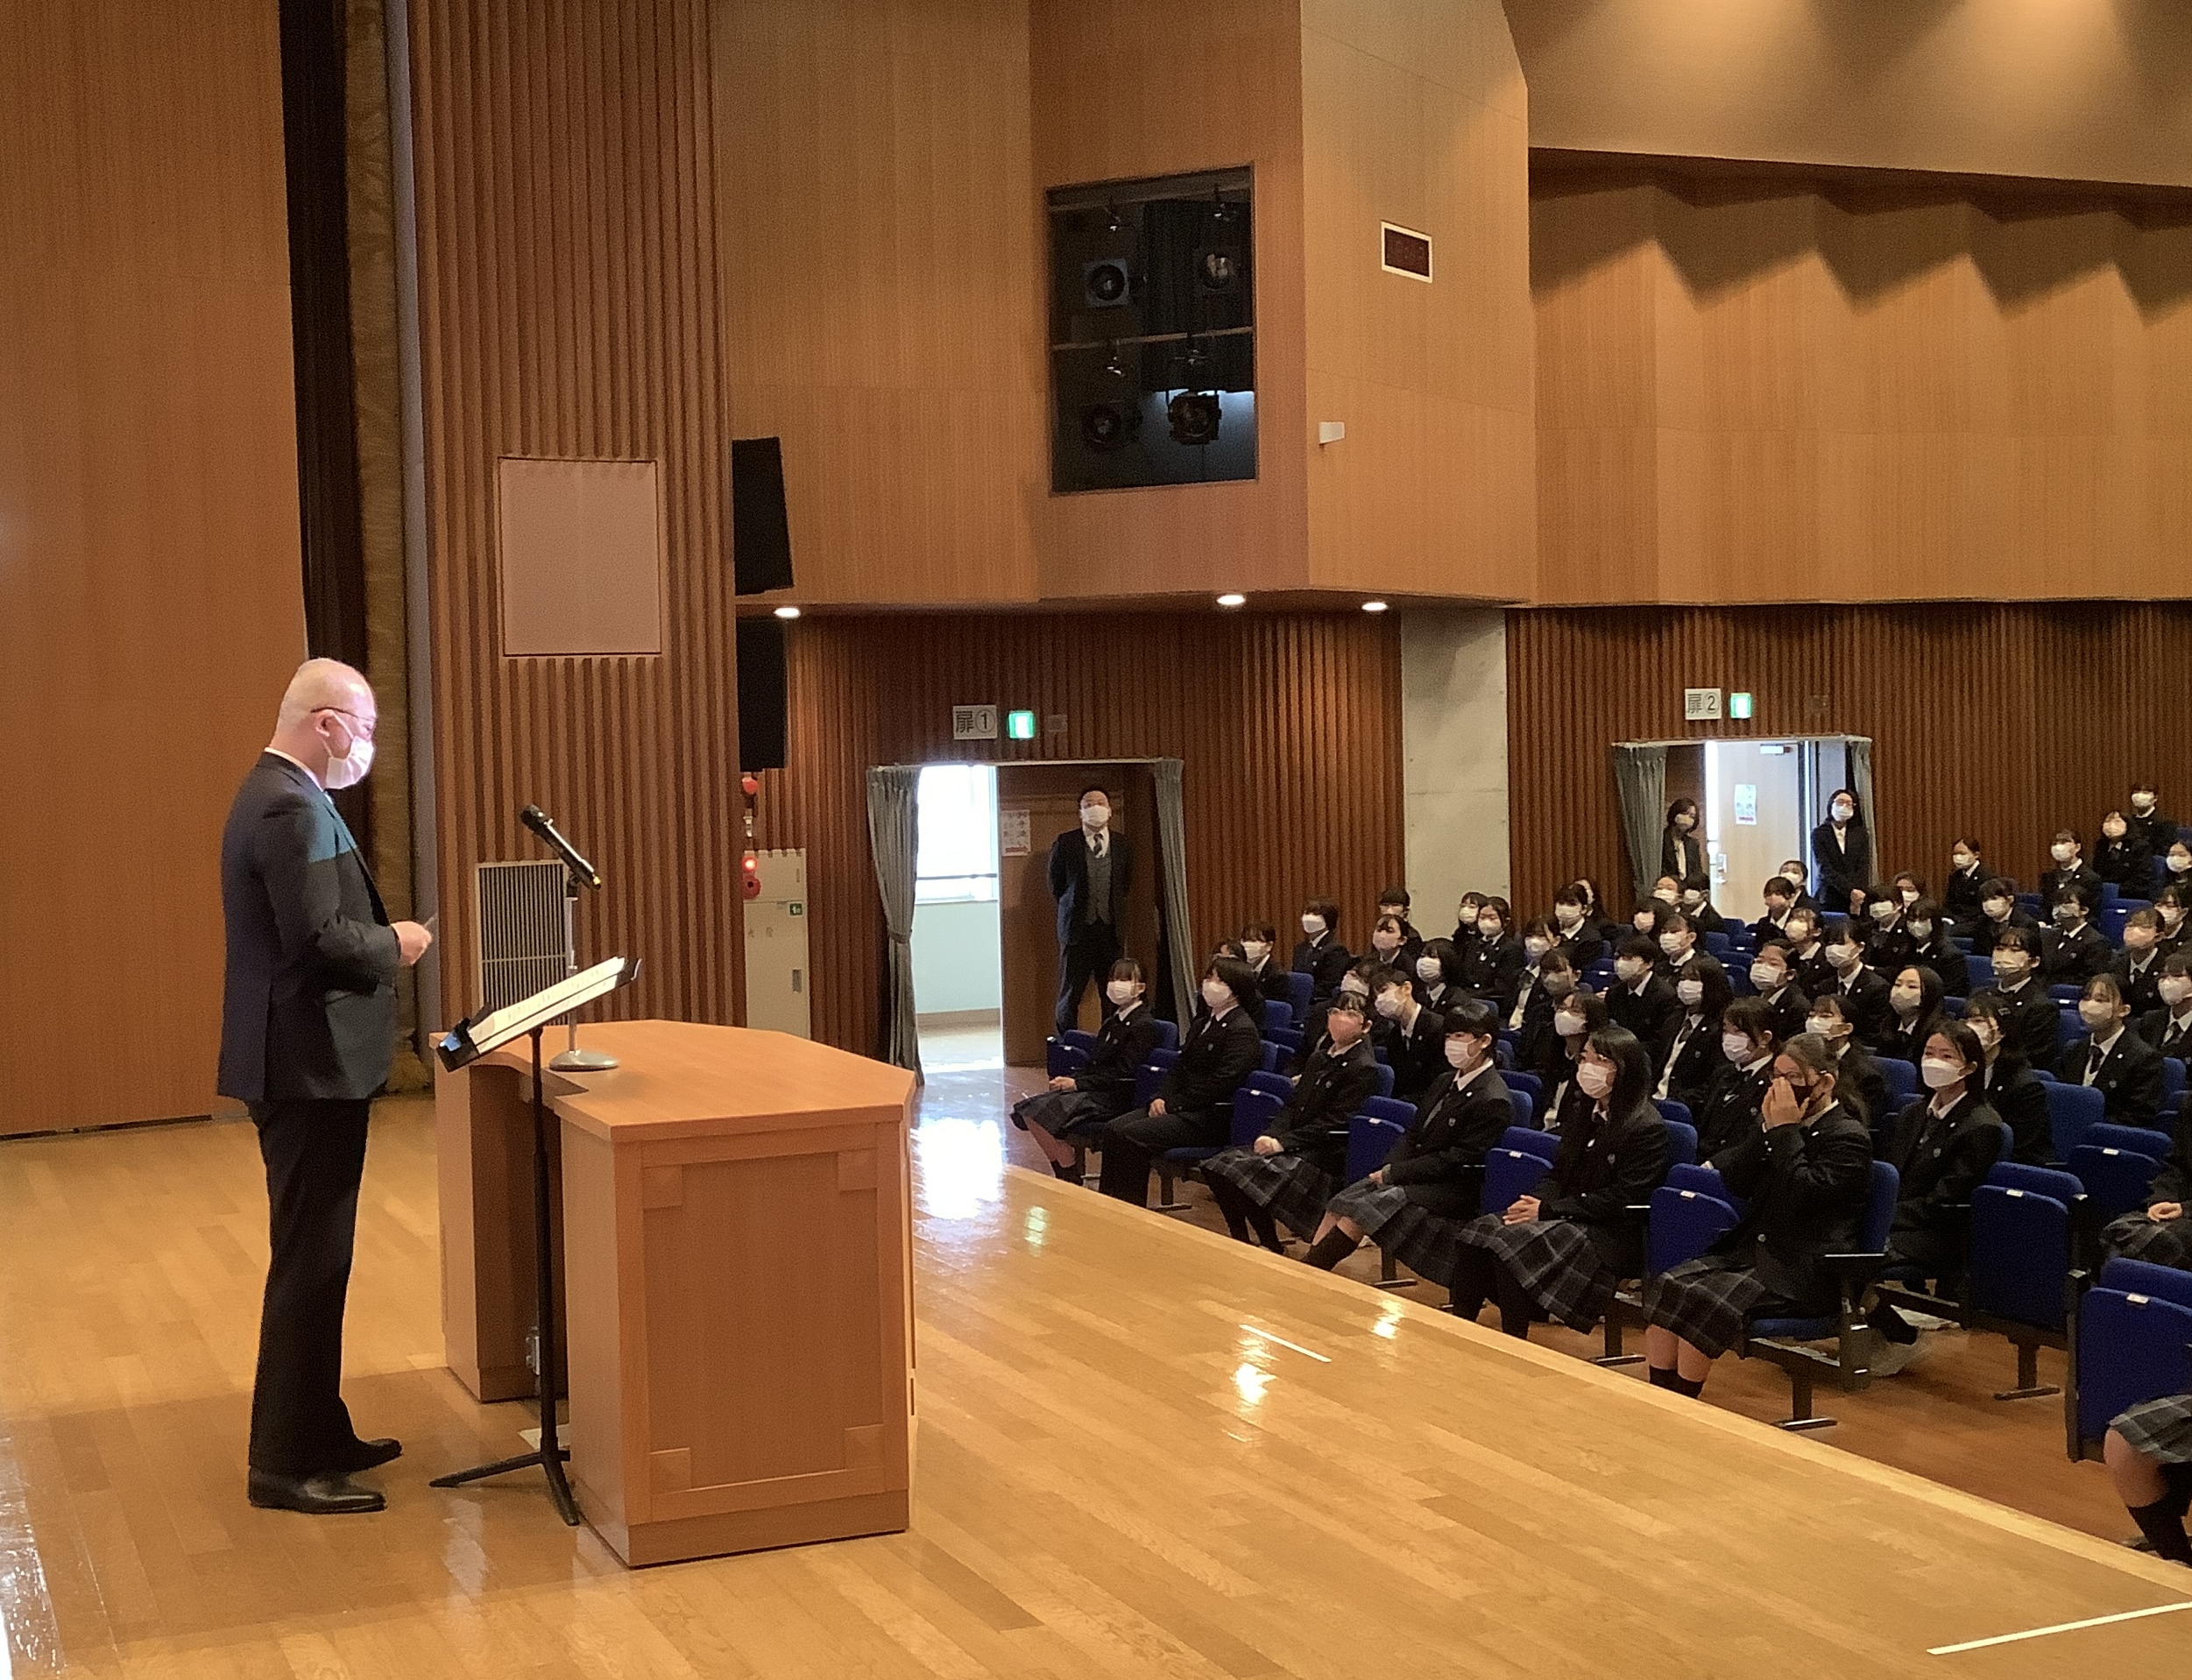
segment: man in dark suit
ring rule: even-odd
[[[383,1495],[349,1479],[398,1456],[398,1442],[359,1439],[339,1392],[343,1316],[371,1098],[388,1076],[395,1034],[395,977],[432,942],[428,929],[413,921],[391,923],[351,835],[328,794],[361,780],[371,766],[378,705],[363,675],[330,660],[301,666],[281,702],[275,735],[238,789],[223,832],[221,864],[227,953],[218,1091],[248,1105],[266,1172],[270,1209],[270,1255],[252,1405],[248,1493],[252,1505],[322,1514],[380,1510]]]
[[[1120,928],[1131,879],[1131,851],[1124,840],[1110,834],[1111,804],[1107,792],[1099,785],[1085,788],[1078,798],[1080,826],[1056,836],[1047,862],[1049,887],[1056,901],[1061,972],[1054,1021],[1060,1036],[1077,1025],[1081,997],[1092,980],[1100,983],[1122,952]]]

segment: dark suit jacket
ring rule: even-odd
[[[1303,1156],[1334,1175],[1343,1171],[1351,1119],[1364,1099],[1375,1091],[1375,1055],[1367,1035],[1342,1054],[1333,1055],[1328,1044],[1313,1057],[1282,1109],[1265,1127],[1265,1134],[1275,1138],[1285,1152]]]
[[[1131,1015],[1116,1011],[1105,1019],[1097,1034],[1097,1047],[1087,1065],[1074,1077],[1078,1090],[1102,1098],[1108,1114],[1116,1115],[1131,1110],[1137,1072],[1163,1039],[1163,1026],[1146,1001],[1135,1005]]]
[[[2160,1008],[2160,1001],[2158,986],[2160,978],[2163,958],[2159,953],[2152,953],[2143,971],[2134,973],[2132,953],[2127,949],[2115,955],[2108,971],[2115,976],[2132,1010],[2134,1020]]]
[[[1570,935],[1555,930],[1555,948],[1569,957],[1580,978],[1585,974],[1604,956],[1608,949],[1607,940],[1590,919],[1587,918]]]
[[[1805,1304],[1832,1297],[1832,1279],[1819,1265],[1821,1255],[1855,1249],[1870,1193],[1872,1140],[1865,1125],[1838,1101],[1806,1124],[1754,1132],[1713,1161],[1730,1190],[1750,1201],[1742,1221],[1715,1246],[1715,1251],[1742,1256],[1757,1266],[1762,1281],[1775,1294]]]
[[[2158,1007],[2134,1020],[2133,1027],[2140,1039],[2166,1056],[2174,1056],[2181,1060],[2192,1060],[2192,1016],[2188,1016],[2173,1037],[2171,1011]]]
[[[1425,1093],[1411,1126],[1384,1163],[1385,1182],[1404,1189],[1410,1201],[1441,1217],[1465,1218],[1478,1211],[1484,1156],[1513,1122],[1508,1087],[1488,1064],[1462,1085],[1451,1068]]]
[[[2128,1027],[2120,1034],[2104,1058],[2091,1084],[2104,1095],[2106,1120],[2121,1125],[2151,1127],[2159,1112],[2161,1097],[2162,1057]],[[2054,1069],[2058,1079],[2065,1084],[2084,1084],[2089,1054],[2090,1038],[2075,1041],[2062,1050]]]
[[[1074,942],[1091,923],[1088,848],[1082,829],[1077,825],[1054,838],[1048,861],[1049,888],[1057,903],[1057,939],[1062,947]],[[1132,874],[1132,851],[1125,838],[1114,833],[1108,836],[1111,871],[1110,925],[1116,930],[1123,930],[1123,919]]]
[[[1877,1045],[1893,1020],[1889,982],[1879,975],[1860,966],[1846,982],[1838,975],[1834,985],[1812,994],[1815,998],[1836,996],[1851,1022],[1854,1035],[1867,1046]]]
[[[1314,1009],[1328,1001],[1355,959],[1336,935],[1328,931],[1317,941],[1301,940],[1295,948],[1290,966],[1293,971],[1309,973],[1312,979],[1311,1007]]]
[[[1693,1108],[1693,1118],[1699,1133],[1697,1153],[1700,1161],[1710,1161],[1758,1129],[1760,1107],[1773,1075],[1771,1059],[1749,1074],[1722,1058],[1701,1105]]]
[[[217,1087],[220,1094],[244,1101],[369,1098],[385,1082],[393,1055],[400,947],[380,898],[347,827],[317,782],[303,768],[272,752],[261,754],[235,796],[223,833],[221,862],[226,949],[223,1025]]]
[[[1616,980],[1604,996],[1610,1020],[1633,1033],[1648,1051],[1658,1043],[1669,1019],[1681,1013],[1681,1006],[1672,985],[1653,971],[1649,972],[1640,996],[1629,985]]]
[[[1679,1009],[1663,1027],[1661,1037],[1650,1048],[1655,1078],[1667,1076],[1670,1056],[1674,1060],[1672,1076],[1666,1080],[1668,1098],[1695,1110],[1702,1102],[1716,1069],[1728,1065],[1721,1048],[1721,1024],[1709,1015],[1701,1020],[1676,1052],[1676,1041],[1690,1015],[1687,1009]]]
[[[1939,933],[1929,946],[1913,948],[1906,964],[1930,968],[1940,977],[1947,995],[1959,997],[1967,995],[1969,989],[1969,974],[1968,964],[1962,953],[1950,942],[1948,935]]]
[[[2084,889],[2089,907],[2097,909],[2100,900],[2101,879],[2087,862],[2081,861],[2070,866],[2050,868],[2040,875],[2039,887],[2043,907],[2051,912],[2058,900],[2074,883]]]
[[[1791,1038],[1807,1030],[1810,1003],[1808,997],[1800,984],[1792,980],[1784,986],[1777,997],[1768,1001],[1768,1006],[1774,1013],[1774,1029],[1778,1044],[1785,1045]]]
[[[1949,920],[1955,924],[1959,932],[1967,932],[1973,924],[1983,920],[1982,887],[1992,876],[1983,861],[1969,871],[1956,871],[1952,867],[1946,881],[1942,903]]]
[[[1672,877],[1679,883],[1692,875],[1706,873],[1702,836],[1694,828],[1686,835],[1681,834],[1670,825],[1663,829],[1659,874]]]
[[[1394,1076],[1394,1098],[1413,1103],[1441,1076],[1450,1070],[1445,1058],[1445,1019],[1435,1010],[1422,1007],[1417,1017],[1413,1031],[1403,1035],[1397,1021],[1378,1023],[1385,1029],[1382,1040]]]
[[[2053,1142],[2043,1084],[2023,1059],[2012,1052],[2005,1049],[1975,1087],[1997,1115],[2012,1129],[2013,1161],[2023,1165],[2047,1165],[2053,1159]]]
[[[1811,847],[1821,904],[1832,914],[1842,916],[1849,914],[1851,892],[1866,889],[1872,884],[1870,837],[1867,827],[1855,821],[1845,827],[1842,844],[1836,844],[1831,820],[1821,822],[1813,831]]]
[[[1602,1116],[1587,1098],[1566,1120],[1550,1177],[1539,1190],[1540,1219],[1573,1221],[1582,1225],[1609,1268],[1623,1276],[1635,1276],[1643,1270],[1643,1226],[1626,1214],[1627,1207],[1644,1204],[1666,1176],[1670,1147],[1666,1126],[1650,1102],[1640,1103],[1630,1114]]]
[[[2090,866],[2102,881],[2117,885],[2125,897],[2150,898],[2153,888],[2153,855],[2140,830],[2132,828],[2127,818],[2127,832],[2122,838],[2112,840],[2103,835],[2097,841]]]
[[[2104,935],[2089,922],[2075,933],[2050,928],[2042,933],[2041,978],[2048,985],[2082,985],[2097,975],[2110,971],[2118,954]]]
[[[2061,1037],[2061,1016],[2041,979],[2027,979],[2014,995],[1998,987],[1988,989],[1976,995],[1997,997],[2011,1006],[2001,1020],[2004,1050],[2014,1052],[2031,1066],[2053,1067]]]
[[[2000,933],[2010,928],[2018,928],[2028,932],[2039,932],[2039,921],[2020,907],[2012,907],[2007,920],[1998,924],[1981,912],[1970,925],[1969,936],[1972,938],[1975,954],[1991,956]]]
[[[1507,935],[1494,942],[1486,942],[1481,935],[1460,957],[1460,984],[1464,991],[1490,1004],[1503,1017],[1511,1006],[1517,978],[1527,957],[1521,940]]]
[[[1897,1168],[1900,1181],[1893,1227],[1897,1232],[1952,1229],[1949,1208],[1969,1203],[1973,1191],[1992,1168],[2007,1141],[2004,1123],[1978,1092],[1969,1090],[1945,1116],[1932,1115],[1930,1093],[1913,1098],[1895,1121],[1883,1159]]]
[[[1235,1090],[1259,1064],[1262,1054],[1260,1029],[1243,1006],[1237,1005],[1220,1020],[1206,1013],[1194,1022],[1183,1042],[1178,1061],[1167,1074],[1158,1094],[1169,1110],[1205,1113],[1231,1102]]]

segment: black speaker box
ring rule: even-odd
[[[771,618],[738,619],[736,653],[740,770],[753,772],[783,768],[786,763],[787,680],[785,622]]]
[[[794,582],[780,439],[774,436],[732,441],[731,447],[731,482],[735,594],[742,596],[791,587]]]

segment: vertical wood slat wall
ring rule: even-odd
[[[613,1013],[711,1021],[733,1020],[739,965],[736,705],[725,513],[728,444],[720,340],[706,0],[552,0],[516,7],[489,0],[414,0],[411,14],[428,462],[443,1010],[451,1017],[477,1005],[471,880],[477,862],[541,856],[514,815],[536,801],[590,855],[609,885],[581,900],[581,959],[625,952],[646,960],[640,982],[612,1001]],[[656,460],[661,485],[666,651],[650,658],[505,659],[500,652],[494,511],[499,456]]]
[[[2030,886],[2038,879],[2054,830],[2068,825],[2091,843],[2103,812],[2126,801],[2133,779],[2156,780],[2167,815],[2192,823],[2192,739],[2181,726],[2185,671],[2192,661],[2192,606],[2170,604],[1981,604],[1944,602],[1905,606],[1516,611],[1508,618],[1510,829],[1517,904],[1542,914],[1563,881],[1587,873],[1617,907],[1628,904],[1630,875],[1606,747],[1625,739],[1760,738],[1845,732],[1873,738],[1877,794],[1876,865],[1888,872],[1908,867],[1938,889],[1955,837],[1978,839],[1990,865]],[[1685,725],[1680,714],[1686,685],[1753,691],[1757,714],[1750,722]],[[1730,881],[1720,906],[1755,916],[1761,882]]]
[[[1198,956],[1252,915],[1277,922],[1284,948],[1305,896],[1327,893],[1343,903],[1342,938],[1364,945],[1376,893],[1402,872],[1403,840],[1398,627],[1362,615],[944,615],[806,618],[788,628],[788,769],[764,775],[756,828],[760,846],[807,849],[814,1036],[862,1054],[876,1049],[882,929],[867,834],[865,773],[870,765],[914,762],[1073,760],[1175,756],[1183,759],[1191,923]],[[951,741],[951,706],[990,702],[1066,716],[1066,733],[1029,743]]]

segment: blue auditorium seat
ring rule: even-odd
[[[1780,1367],[1790,1378],[1791,1415],[1778,1426],[1793,1431],[1828,1427],[1836,1420],[1813,1413],[1814,1378],[1823,1372],[1833,1374],[1847,1391],[1869,1385],[1870,1350],[1879,1339],[1863,1319],[1858,1303],[1884,1261],[1900,1183],[1895,1168],[1877,1161],[1872,1163],[1870,1190],[1856,1252],[1825,1257],[1840,1279],[1841,1302],[1837,1313],[1810,1317],[1759,1318],[1748,1325],[1740,1357],[1763,1359]],[[1835,1338],[1838,1353],[1831,1359],[1805,1343]]]
[[[2129,1406],[2192,1390],[2192,1273],[2118,1257],[2108,1260],[2095,1284],[2079,1301],[2075,1333],[2070,1339],[2068,1394],[2066,1401],[2066,1446],[2070,1458],[2098,1458],[2109,1422]]]
[[[2066,1162],[2092,1126],[2104,1121],[2106,1099],[2098,1089],[2053,1080],[2043,1083],[2054,1160]]]

